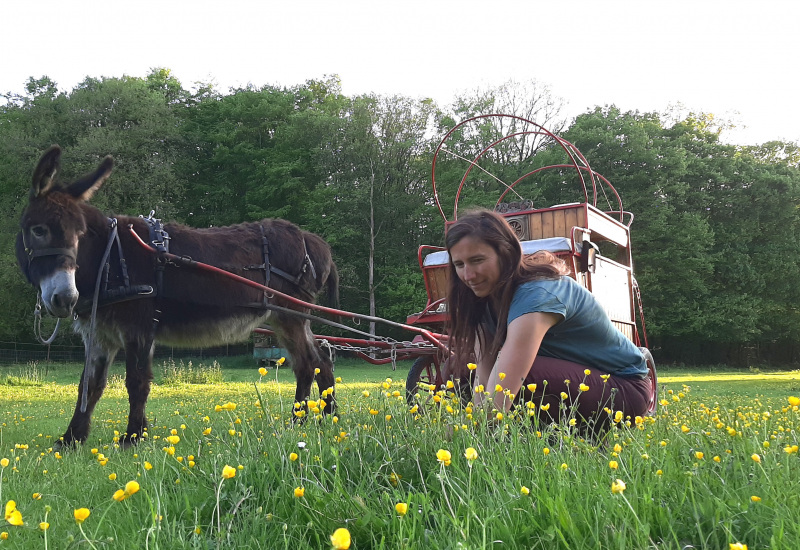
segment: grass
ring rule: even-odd
[[[0,502],[14,501],[26,524],[0,526],[0,547],[39,548],[331,548],[330,535],[340,527],[348,528],[354,548],[685,548],[725,549],[737,541],[753,548],[793,548],[800,537],[800,478],[797,448],[800,413],[787,399],[800,394],[800,371],[778,371],[661,369],[661,406],[656,418],[616,423],[601,446],[591,445],[567,430],[530,426],[529,420],[507,417],[493,430],[446,395],[423,392],[425,414],[410,411],[405,403],[403,379],[409,365],[400,363],[397,371],[348,360],[337,362],[339,417],[317,418],[314,401],[305,424],[292,423],[294,380],[289,368],[273,369],[264,377],[246,360],[233,369],[220,359],[222,383],[179,383],[158,371],[148,408],[151,425],[147,440],[133,450],[121,451],[114,442],[126,425],[127,397],[118,366],[114,365],[109,388],[97,408],[89,441],[71,452],[55,453],[51,446],[67,425],[75,404],[80,365],[39,367],[37,384],[0,385],[0,457],[9,461],[0,474]],[[27,381],[25,366],[0,368],[0,381],[8,376]],[[135,479],[141,490],[118,502],[111,496]],[[86,507],[90,516],[79,526],[72,513]],[[193,362],[195,373],[214,365],[208,358]],[[626,490],[613,494],[612,485],[619,478]],[[470,461],[464,454],[471,447],[478,456]],[[408,505],[406,514],[398,513],[397,503]]]

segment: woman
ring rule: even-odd
[[[446,245],[450,258],[448,305],[450,317],[449,331],[454,360],[461,362],[473,352],[477,363],[475,387],[483,386],[489,393],[475,391],[474,404],[507,412],[519,398],[532,401],[539,410],[540,419],[551,421],[574,409],[578,420],[604,424],[608,421],[608,410],[622,411],[624,418],[645,414],[653,396],[646,361],[639,349],[614,326],[592,294],[567,275],[565,263],[546,251],[524,258],[518,238],[503,217],[488,210],[479,210],[462,217],[447,230]],[[499,384],[504,391],[494,391]]]

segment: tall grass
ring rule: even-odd
[[[70,452],[55,453],[51,448],[71,413],[75,387],[48,386],[48,400],[35,388],[5,388],[2,401],[16,406],[2,417],[0,457],[9,459],[0,476],[0,502],[14,500],[26,525],[1,527],[16,548],[44,548],[45,537],[38,524],[48,518],[47,538],[54,548],[331,548],[330,535],[338,528],[348,528],[354,548],[726,548],[737,542],[752,548],[795,548],[800,535],[800,479],[797,446],[798,400],[789,397],[744,399],[695,393],[689,386],[665,387],[657,417],[615,421],[603,442],[587,442],[567,427],[532,426],[527,416],[506,415],[495,427],[448,394],[422,390],[423,406],[409,410],[402,381],[351,382],[346,379],[338,386],[339,415],[322,418],[317,395],[304,415],[294,407],[292,378],[259,377],[254,368],[252,382],[155,387],[149,408],[153,422],[146,441],[133,450],[121,451],[116,444],[127,413],[125,393],[113,391],[99,406],[90,442]],[[111,497],[134,479],[141,489],[118,502]],[[86,507],[92,514],[78,526],[73,510]],[[617,479],[625,483],[624,491],[611,492]]]

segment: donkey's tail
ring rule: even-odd
[[[326,281],[327,289],[327,298],[329,307],[340,309],[339,288],[339,280],[338,271],[335,263],[331,262],[330,271]]]

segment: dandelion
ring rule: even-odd
[[[74,518],[77,524],[81,524],[89,517],[91,512],[88,508],[80,508],[74,510]]]
[[[438,461],[445,466],[450,466],[452,457],[449,451],[443,449],[439,449],[436,454]]]
[[[465,450],[465,457],[470,463],[476,459],[477,459],[478,455],[477,450],[472,447],[470,447]]]
[[[351,542],[351,536],[349,531],[345,528],[337,528],[334,532],[330,537],[331,543],[335,550],[346,550],[350,548]]]
[[[616,479],[612,484],[611,488],[612,494],[621,494],[625,491],[626,487],[625,482],[620,479]]]
[[[395,509],[399,516],[405,516],[408,510],[408,506],[405,502],[400,502],[395,505]]]
[[[305,492],[305,488],[303,487],[296,487],[294,490],[294,497],[296,498],[300,498],[304,497]]]
[[[761,463],[761,456],[755,453],[751,455],[751,459],[755,462],[757,463]]]
[[[24,524],[21,513],[16,507],[16,504],[14,500],[9,500],[6,505],[5,510],[5,519],[10,525],[17,526],[21,526]]]
[[[520,490],[521,494],[525,496],[529,495],[530,494],[530,490],[528,487],[524,486],[522,486]]]
[[[225,465],[222,471],[222,477],[225,479],[229,479],[233,478],[236,474],[236,469],[228,465]]]

